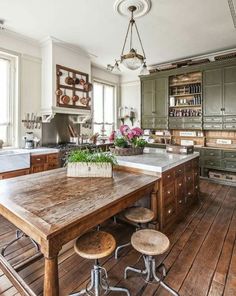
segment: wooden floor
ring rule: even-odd
[[[165,281],[174,288],[179,291],[180,295],[188,295],[195,296],[209,295],[213,296],[224,295],[231,296],[236,295],[236,211],[236,188],[210,183],[206,181],[201,181],[201,202],[189,214],[184,221],[180,222],[168,235],[171,241],[171,247],[168,253],[158,258],[159,263],[163,260],[169,271]],[[121,258],[117,261],[113,258],[107,258],[102,262],[107,269],[112,284],[127,287],[133,296],[170,295],[161,288],[152,284],[148,285],[138,277],[132,276],[127,280],[122,279],[124,268],[128,265],[135,265],[139,256],[133,249],[129,248],[123,251]],[[84,260],[75,254],[71,243],[62,250],[59,262],[60,288],[61,295],[67,295],[84,287],[87,282],[92,262]],[[44,265],[42,259],[20,272],[21,275],[38,295],[42,295]],[[23,260],[35,252],[29,239],[25,238],[8,249],[7,257],[13,265]],[[14,237],[15,228],[0,216],[0,243],[1,247]],[[127,241],[132,230],[128,227],[123,225],[111,225],[107,229],[115,235],[118,243]],[[16,290],[0,270],[0,296],[6,296],[19,295]]]

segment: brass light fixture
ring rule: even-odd
[[[141,67],[140,75],[147,75],[149,74],[149,70],[147,69],[146,62],[146,57],[140,36],[136,23],[134,19],[134,13],[137,8],[135,7],[137,6],[131,6],[128,8],[131,13],[131,19],[130,19],[124,43],[121,54],[120,60],[116,60],[114,66],[110,65],[111,64],[107,65],[107,69],[111,71],[116,73],[120,72],[119,64],[121,63],[123,65],[127,68],[131,70],[136,70]],[[141,46],[142,54],[138,53],[133,47],[133,33],[136,32],[140,46]],[[129,40],[129,48],[130,48],[128,53],[125,53],[126,44],[128,43],[128,38]]]

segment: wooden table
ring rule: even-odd
[[[74,239],[91,228],[99,224],[128,207],[145,195],[151,194],[152,206],[156,212],[157,208],[158,177],[141,174],[118,171],[114,171],[114,178],[67,178],[65,168],[12,179],[0,181],[0,214],[33,239],[39,244],[45,260],[44,295],[51,296],[59,295],[58,264],[58,255],[63,245]],[[0,256],[0,266],[12,282],[23,295],[35,295],[15,270],[9,264],[4,257]]]

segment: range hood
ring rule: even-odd
[[[42,86],[41,109],[42,122],[50,122],[53,117],[58,113],[63,114],[67,114],[73,116],[74,122],[77,123],[83,123],[91,118],[91,110],[80,109],[74,108],[58,107],[55,93],[56,89],[56,65],[58,64],[87,73],[88,73],[91,78],[91,63],[90,56],[85,52],[78,47],[73,45],[68,44],[57,39],[53,37],[48,37],[41,41],[42,61]]]

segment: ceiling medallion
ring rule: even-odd
[[[136,6],[131,5],[128,9],[131,16],[128,26],[127,32],[126,33],[124,42],[119,60],[115,60],[115,64],[114,65],[108,64],[107,67],[108,70],[115,73],[119,73],[120,71],[119,65],[121,64],[127,68],[131,70],[136,70],[141,67],[140,75],[147,75],[149,74],[149,70],[147,68],[146,61],[146,57],[141,39],[136,23],[134,18],[134,14],[137,9]],[[134,39],[135,35],[139,45],[141,53],[138,53],[137,49],[135,49],[135,48]],[[125,51],[128,43],[129,45],[129,50],[126,54]]]
[[[116,0],[114,4],[114,10],[123,16],[129,17],[130,15],[129,7],[134,6],[136,7],[136,10],[134,12],[134,17],[137,18],[143,16],[147,14],[151,8],[151,0]]]

